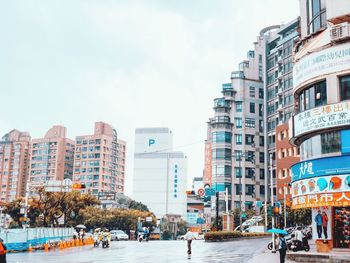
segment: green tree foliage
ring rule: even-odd
[[[122,209],[118,208],[106,209],[101,209],[97,207],[88,207],[82,211],[81,210],[82,221],[87,227],[92,229],[97,228],[120,229],[128,232],[131,230],[136,230],[139,217],[143,221],[146,217],[152,217],[152,222],[149,222],[149,226],[156,226],[156,218],[153,213],[132,209]]]
[[[147,212],[149,212],[149,210],[147,206],[140,202],[139,202],[132,200],[129,204],[128,208],[130,209],[142,211]]]

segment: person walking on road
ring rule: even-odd
[[[315,216],[315,220],[317,229],[317,234],[319,239],[323,238],[322,237],[322,223],[323,219],[321,214],[321,210],[318,210],[318,214]]]
[[[189,256],[192,254],[191,243],[192,245],[192,240],[196,239],[195,238],[194,234],[191,232],[189,228],[188,227],[187,232],[184,237],[185,240],[187,240],[187,253]]]
[[[278,250],[280,255],[280,263],[285,263],[285,260],[287,248],[287,244],[285,239],[283,235],[280,234],[278,238],[276,238],[276,240],[275,247],[279,249]]]
[[[6,252],[7,249],[3,242],[3,241],[0,237],[0,263],[4,263],[8,262],[6,260],[6,254],[7,250]]]

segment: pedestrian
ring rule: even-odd
[[[323,232],[326,240],[327,239],[328,239],[327,229],[328,223],[328,217],[325,211],[323,211],[322,216],[322,222]]]
[[[0,237],[0,263],[4,263],[8,262],[6,260],[6,251],[7,249],[3,242],[3,241]]]
[[[276,238],[275,247],[279,249],[278,250],[280,255],[280,263],[285,263],[286,252],[287,250],[287,245],[286,241],[284,237],[281,233],[277,239]]]
[[[318,238],[321,239],[322,235],[322,220],[323,222],[321,212],[322,211],[318,210],[318,214],[315,216],[315,220],[317,229]]]
[[[194,234],[190,231],[190,227],[189,229],[188,227],[187,232],[184,237],[184,240],[187,240],[187,254],[190,256],[192,253],[191,244],[192,246],[192,240],[196,239],[195,238]]]

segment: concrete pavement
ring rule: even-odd
[[[245,263],[256,256],[263,254],[270,239],[271,238],[262,238],[260,239],[249,239],[226,242],[219,242],[209,243],[202,241],[194,241],[192,249],[193,254],[189,261],[186,254],[187,246],[186,241],[152,241],[139,243],[135,241],[119,241],[112,242],[111,248],[94,248],[90,246],[70,248],[48,252],[38,251],[30,253],[18,253],[8,254],[8,263],[27,263],[31,262],[40,263],[51,263],[55,262],[74,263],[97,263],[101,262],[106,263],[110,262],[131,263],[135,262],[150,263],[178,263],[182,262],[201,263]],[[266,261],[259,261],[259,263],[267,262],[270,263],[276,262],[269,259]],[[278,254],[272,255],[277,259],[279,258]]]

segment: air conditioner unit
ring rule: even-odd
[[[346,22],[340,24],[332,26],[330,30],[330,38],[332,42],[335,42],[342,41],[350,37],[350,24]]]

